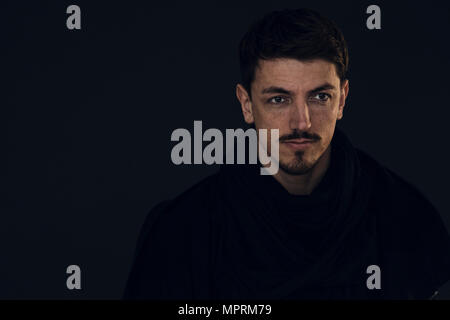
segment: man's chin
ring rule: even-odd
[[[308,163],[302,160],[295,160],[288,163],[285,163],[281,161],[280,162],[278,167],[286,173],[292,175],[303,175],[311,171],[314,166],[314,164]]]

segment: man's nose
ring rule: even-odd
[[[311,122],[309,108],[306,102],[307,101],[300,101],[298,102],[292,106],[292,109],[290,115],[290,128],[293,129],[297,129],[301,131],[305,131],[309,130],[311,126]]]

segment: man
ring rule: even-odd
[[[408,183],[361,151],[354,148],[343,132],[336,128],[336,121],[342,118],[349,85],[346,75],[348,64],[347,47],[342,34],[334,23],[314,11],[302,9],[272,12],[252,26],[240,42],[240,60],[242,83],[237,85],[236,92],[246,122],[258,129],[279,129],[279,171],[273,176],[260,175],[259,165],[223,165],[218,173],[202,181],[175,199],[158,204],[147,217],[138,241],[135,260],[126,289],[125,298],[146,299],[427,299],[435,296],[440,286],[450,279],[450,238],[439,215],[429,201]]]

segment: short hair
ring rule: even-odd
[[[337,73],[342,83],[346,78],[349,60],[347,44],[341,31],[334,22],[311,9],[301,8],[303,9],[287,9],[270,13],[253,23],[241,40],[239,46],[240,69],[242,84],[251,98],[251,84],[254,79],[255,72],[259,59],[266,60],[281,58],[291,58],[303,61],[318,59],[323,59],[335,64]]]

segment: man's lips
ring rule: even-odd
[[[302,144],[307,143],[311,143],[315,141],[315,140],[308,139],[302,138],[300,139],[293,139],[284,141],[285,143]]]
[[[296,139],[286,140],[282,142],[292,149],[297,150],[303,150],[307,148],[315,142],[316,140],[302,138],[300,139]]]

